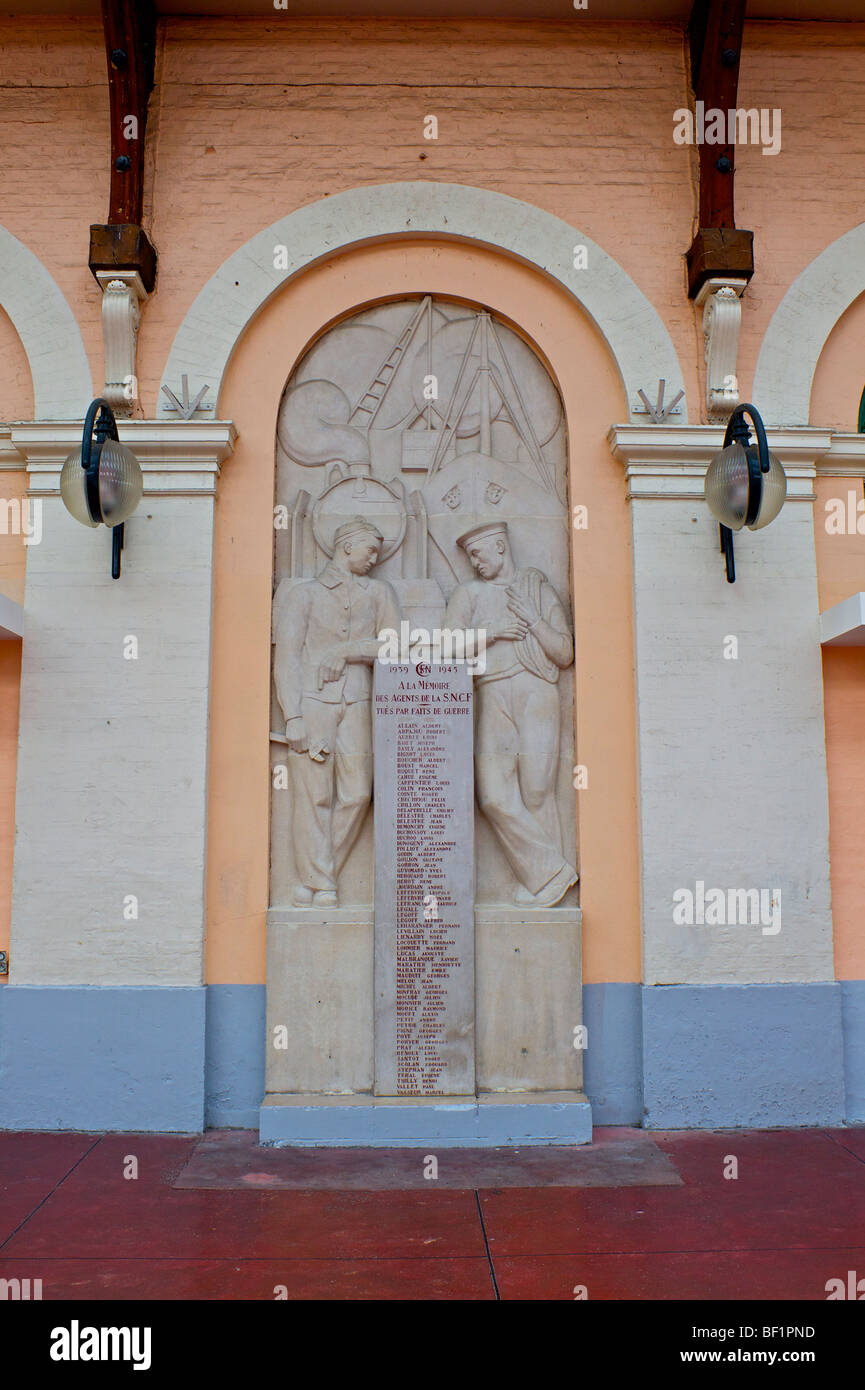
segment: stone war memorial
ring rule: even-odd
[[[589,1142],[592,1113],[582,1089],[580,908],[574,780],[574,666],[565,421],[557,388],[533,348],[495,315],[429,294],[365,309],[322,334],[288,380],[278,415],[273,623],[271,865],[267,936],[267,1092],[261,1112],[262,1141],[480,1145],[514,1142]]]

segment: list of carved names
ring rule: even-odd
[[[376,1093],[425,1096],[472,1094],[474,1090],[473,835],[473,721],[471,676],[464,665],[377,665],[374,711],[376,810]]]

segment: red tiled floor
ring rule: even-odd
[[[724,1178],[725,1159],[733,1155],[738,1161],[738,1186],[754,1190],[762,1186],[772,1191],[798,1189],[805,1183],[823,1185],[835,1177],[848,1177],[854,1181],[864,1176],[863,1166],[851,1151],[857,1139],[835,1142],[834,1136],[862,1136],[860,1142],[865,1153],[865,1132],[850,1130],[833,1132],[816,1130],[804,1131],[778,1131],[676,1132],[653,1132],[652,1136],[659,1148],[668,1155],[687,1184],[705,1187],[730,1186],[732,1180]]]
[[[575,1286],[584,1286],[588,1300],[826,1300],[826,1282],[832,1278],[846,1278],[848,1268],[856,1268],[865,1273],[865,1246],[858,1249],[797,1251],[793,1258],[788,1250],[751,1251],[744,1260],[739,1253],[712,1252],[694,1253],[575,1255],[513,1257],[496,1261],[497,1283],[502,1300],[575,1300]]]
[[[853,1155],[861,1162],[865,1164],[865,1128],[858,1129],[839,1129],[824,1131],[835,1143]]]
[[[804,1186],[796,1193],[767,1194],[765,1187],[751,1193],[732,1182],[709,1191],[695,1187],[679,1189],[527,1189],[481,1193],[482,1209],[492,1256],[540,1254],[734,1250],[748,1251],[770,1247],[849,1246],[865,1244],[865,1175],[857,1188],[833,1182],[828,1190]]]
[[[865,1165],[824,1131],[740,1132],[654,1132],[653,1139],[668,1154],[685,1182],[684,1189],[533,1190],[482,1193],[482,1206],[492,1256],[543,1255],[579,1251],[590,1253],[734,1250],[753,1251],[770,1247],[801,1248],[818,1245],[843,1248],[865,1244]],[[738,1177],[724,1178],[729,1156],[738,1159]],[[847,1136],[862,1132],[842,1131]]]
[[[45,1134],[0,1132],[0,1243],[6,1240],[11,1234],[35,1209],[64,1178],[78,1161],[99,1141],[99,1136],[68,1133]]]
[[[94,1188],[89,1194],[58,1194],[4,1247],[3,1255],[174,1258],[299,1258],[305,1256],[342,1259],[359,1257],[428,1255],[481,1256],[484,1250],[473,1193],[294,1193],[290,1195],[262,1193],[168,1193],[132,1196],[107,1211],[103,1194]]]
[[[2,1256],[61,1256],[225,1259],[399,1257],[413,1256],[482,1257],[485,1253],[475,1198],[471,1191],[368,1192],[176,1190],[168,1185],[182,1166],[195,1140],[109,1135],[90,1152],[52,1197],[3,1248]],[[126,1156],[138,1157],[139,1179],[123,1178]]]
[[[273,1298],[274,1285],[286,1284],[289,1299],[491,1298],[491,1259],[502,1298],[573,1298],[574,1284],[586,1284],[590,1299],[826,1299],[825,1282],[865,1268],[865,1130],[653,1134],[643,1151],[656,1153],[646,1172],[676,1171],[678,1185],[561,1186],[570,1169],[568,1157],[528,1163],[520,1152],[449,1155],[454,1180],[477,1184],[477,1191],[432,1183],[407,1191],[396,1186],[406,1159],[366,1153],[323,1157],[328,1185],[320,1188],[176,1187],[180,1173],[194,1181],[197,1138],[186,1136],[0,1135],[0,1170],[10,1197],[3,1216],[8,1239],[0,1239],[0,1277],[42,1278],[45,1298]],[[246,1151],[238,1169],[238,1143],[211,1144],[202,1173],[211,1180],[235,1182],[239,1174],[273,1168],[273,1151]],[[598,1162],[573,1164],[573,1174],[634,1183],[644,1159],[636,1142],[633,1157],[606,1167],[601,1148],[634,1141],[634,1131],[598,1132]],[[337,1187],[344,1165],[369,1175],[371,1189]],[[293,1183],[305,1172],[316,1178],[315,1155],[304,1154],[302,1162],[282,1166]],[[738,1179],[723,1179],[726,1156],[738,1159]],[[496,1174],[504,1185],[515,1174],[524,1186],[481,1186]],[[131,1156],[138,1160],[138,1178],[123,1177]],[[226,1154],[226,1177],[219,1176],[218,1152]]]
[[[42,1278],[42,1301],[65,1299],[98,1300],[275,1300],[277,1287],[284,1286],[288,1301],[315,1299],[342,1300],[491,1300],[495,1297],[487,1258],[349,1259],[216,1260],[88,1259],[5,1259],[0,1255],[0,1278]]]

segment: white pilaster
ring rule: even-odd
[[[208,722],[214,499],[221,461],[230,454],[236,433],[231,422],[120,422],[119,435],[143,463],[144,498],[127,525],[122,576],[115,582],[110,576],[110,531],[87,529],[70,518],[59,497],[59,473],[64,459],[81,441],[80,423],[12,425],[11,442],[28,469],[31,495],[42,500],[42,540],[28,548],[18,767],[10,979],[13,984],[198,985],[202,980]]]
[[[829,875],[827,791],[812,500],[816,460],[830,449],[830,431],[804,428],[769,432],[769,447],[779,455],[788,477],[788,498],[779,516],[767,529],[735,535],[737,583],[726,583],[717,524],[702,498],[706,465],[722,445],[723,430],[709,426],[660,427],[622,426],[610,431],[612,451],[625,467],[632,518],[639,775],[644,981],[649,984],[819,980],[833,978]],[[676,890],[696,890],[699,881],[708,889],[767,889],[780,895],[780,930],[754,925],[675,924],[673,914]]]

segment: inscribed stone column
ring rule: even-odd
[[[475,1088],[474,1013],[474,824],[472,671],[465,665],[391,665],[377,662],[374,709],[375,790],[375,1094],[386,1096],[474,1095]]]

